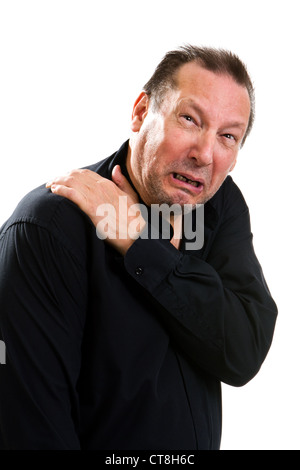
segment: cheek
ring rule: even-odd
[[[169,172],[168,168],[172,168],[174,164],[183,160],[188,153],[189,149],[191,146],[191,137],[174,126],[164,123],[164,125],[158,121],[150,128],[145,129],[143,143],[144,147],[140,154],[143,155],[143,174],[151,172],[157,174],[163,174]]]
[[[174,154],[176,147],[173,142],[166,139],[159,139],[157,135],[153,139],[149,139],[145,145],[144,154],[144,164],[148,169],[151,168],[153,172],[158,169],[162,169],[174,158]]]
[[[229,172],[234,167],[237,157],[237,152],[232,150],[233,151],[224,151],[217,154],[215,160],[215,167],[217,167],[219,172],[225,174]]]
[[[213,179],[215,182],[222,181],[225,179],[225,178],[230,172],[234,167],[236,162],[236,157],[231,157],[229,158],[224,158],[214,159],[213,175]]]
[[[189,140],[179,131],[172,129],[165,129],[163,136],[159,143],[157,150],[157,155],[161,161],[164,165],[168,165],[169,163],[173,163],[180,160],[187,154],[190,144]]]

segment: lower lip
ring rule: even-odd
[[[204,186],[200,183],[198,187],[192,185],[187,182],[182,181],[174,177],[173,173],[171,176],[172,180],[176,185],[184,190],[188,190],[188,191],[198,195],[199,194],[203,191]]]

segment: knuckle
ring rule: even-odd
[[[76,170],[75,169],[71,170],[70,172],[68,172],[66,176],[69,177],[70,176],[74,176],[74,175],[76,172]]]
[[[65,179],[65,184],[68,186],[72,186],[72,183],[73,185],[75,179],[73,175],[68,175]]]

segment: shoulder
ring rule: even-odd
[[[68,204],[65,204],[62,197],[57,197],[48,189],[43,184],[31,191],[23,197],[6,223],[6,229],[13,224],[21,222],[27,222],[36,224],[46,228],[50,226],[54,216],[58,211],[61,205],[65,206],[68,213]],[[2,230],[5,228],[5,225]]]
[[[47,235],[50,236],[78,257],[81,257],[80,248],[89,223],[86,216],[71,202],[61,197],[55,195],[43,185],[34,189],[24,196],[17,206],[11,216],[2,227],[0,231],[0,240],[2,239],[13,230],[21,232],[21,227],[27,226],[31,226],[35,232],[43,233],[47,232]]]
[[[79,258],[85,255],[87,239],[92,234],[96,234],[94,227],[88,216],[84,213],[73,203],[67,199],[54,194],[42,184],[31,191],[23,197],[8,220],[3,225],[0,230],[0,240],[13,229],[16,230],[22,225],[35,227],[35,231],[45,231],[49,235]],[[102,174],[106,176],[107,158],[97,163],[85,167]]]
[[[13,227],[16,229],[22,224],[29,224],[37,230],[45,230],[66,248],[74,253],[78,256],[86,255],[88,239],[91,235],[96,236],[96,231],[92,223],[86,214],[81,211],[75,204],[64,198],[54,194],[42,184],[31,191],[21,200],[11,216],[0,229],[0,241]],[[96,172],[106,178],[111,178],[111,172],[116,155],[123,155],[126,150],[126,144],[123,144],[120,150],[112,155],[93,164],[82,167]]]

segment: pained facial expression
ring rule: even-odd
[[[180,68],[177,75],[177,88],[168,92],[157,111],[147,96],[143,92],[136,102],[132,118],[132,129],[134,134],[130,142],[131,151],[127,161],[128,171],[137,190],[146,204],[203,204],[214,195],[235,165],[239,148],[248,125],[250,110],[250,100],[246,88],[238,84],[228,75],[219,75],[205,69],[194,63],[188,63]]]

